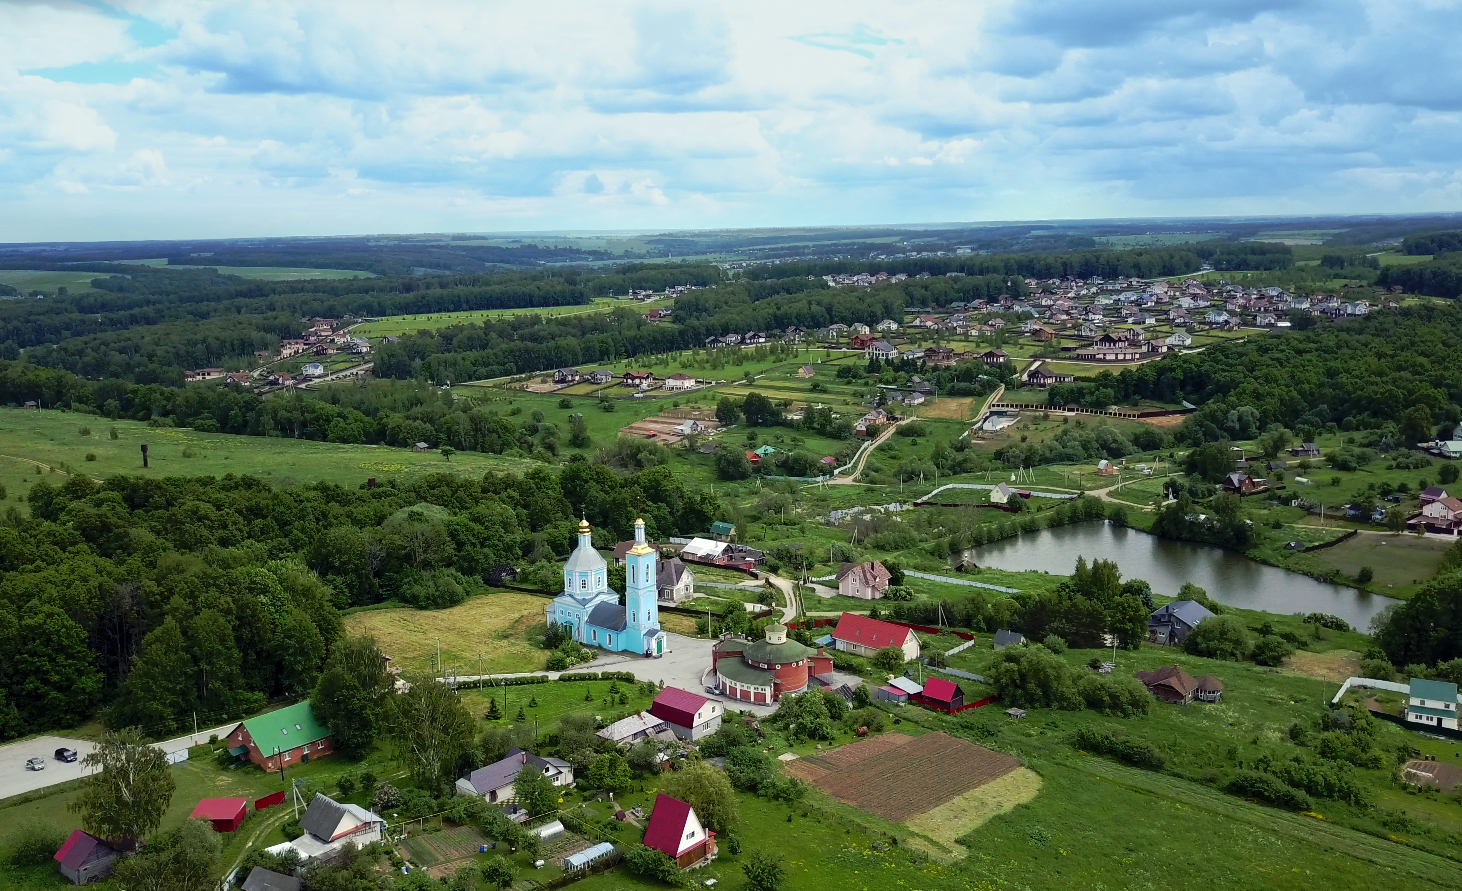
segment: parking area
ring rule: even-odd
[[[53,736],[45,736],[0,746],[0,799],[19,795],[70,780],[81,778],[84,774],[83,760],[94,748],[94,743]],[[77,762],[67,763],[55,760],[54,752],[61,747],[74,749],[78,754]],[[37,771],[26,770],[25,763],[32,757],[44,758],[45,769]]]

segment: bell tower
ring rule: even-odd
[[[645,525],[643,519],[636,519],[634,544],[626,555],[626,616],[628,628],[631,633],[642,638],[645,631],[658,627],[657,588],[657,553],[646,541]]]

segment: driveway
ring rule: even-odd
[[[44,736],[0,746],[0,799],[23,794],[64,782],[81,778],[86,773],[82,761],[95,748],[94,743],[53,736]],[[54,758],[55,749],[63,747],[77,750],[78,761],[64,764]],[[32,757],[42,757],[45,762],[45,769],[40,771],[25,770],[25,762]]]

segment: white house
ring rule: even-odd
[[[995,504],[1005,504],[1013,497],[1018,497],[1013,489],[1012,489],[1004,482],[1000,482],[990,491],[989,498],[989,502]]]
[[[1191,346],[1193,340],[1192,335],[1184,331],[1177,331],[1165,338],[1164,343],[1170,347],[1186,347]]]
[[[911,628],[853,613],[843,612],[832,635],[835,649],[864,656],[872,656],[885,647],[894,647],[902,650],[906,661],[917,659],[920,653],[919,641]]]
[[[1458,685],[1448,682],[1411,678],[1410,683],[1406,720],[1413,723],[1453,730],[1458,730]]]
[[[681,390],[693,388],[696,384],[696,378],[682,373],[677,373],[668,376],[664,379],[663,388],[667,390]]]
[[[844,562],[837,574],[840,595],[864,599],[877,599],[883,597],[889,584],[890,574],[883,564],[875,561],[856,564]]]
[[[298,821],[302,833],[297,839],[265,849],[272,854],[284,854],[290,851],[297,853],[303,861],[330,859],[342,848],[348,845],[360,847],[383,840],[385,821],[382,817],[357,805],[347,803],[341,804],[318,792]]]

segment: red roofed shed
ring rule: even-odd
[[[644,846],[660,851],[675,860],[682,870],[716,854],[714,833],[707,831],[689,804],[664,794],[657,794],[644,839]]]
[[[200,819],[209,821],[216,832],[234,832],[240,827],[247,813],[247,798],[206,798],[201,800],[190,815],[190,819]]]
[[[957,684],[943,678],[931,677],[925,682],[923,692],[919,695],[922,701],[941,710],[952,711],[961,708],[964,704],[964,697],[963,692]]]

